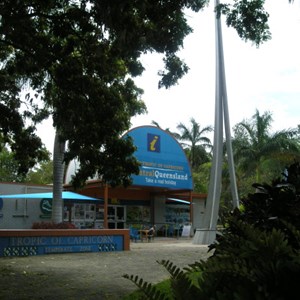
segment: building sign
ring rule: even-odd
[[[147,141],[148,151],[153,152],[160,152],[160,136],[158,135],[156,135],[149,133],[147,135]]]
[[[119,251],[123,250],[123,243],[124,237],[116,235],[109,236],[109,235],[83,235],[78,236],[33,236],[1,237],[0,240],[0,256],[26,256],[60,253],[90,252],[104,252]]]
[[[51,215],[52,211],[52,199],[46,198],[45,198],[41,200],[40,205],[41,212],[45,215]]]
[[[183,189],[192,190],[193,188],[191,169],[187,158],[181,146],[173,136],[160,128],[152,126],[142,126],[133,129],[127,133],[132,138],[137,149],[135,155],[141,164],[139,175],[133,175],[132,177],[134,185],[148,186],[175,189]]]

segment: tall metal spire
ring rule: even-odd
[[[233,202],[233,207],[239,207],[239,202],[237,190],[232,149],[229,116],[227,96],[224,59],[221,22],[221,17],[217,18],[217,13],[215,13],[216,51],[216,72],[215,113],[214,136],[213,155],[208,194],[204,216],[203,224],[203,228],[197,229],[193,242],[197,244],[210,244],[216,239],[216,233],[218,217],[221,191],[222,167],[223,159],[223,124],[225,128],[225,132],[226,146],[230,177],[230,183]],[[215,0],[215,7],[219,4],[219,0]]]

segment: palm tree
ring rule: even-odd
[[[168,128],[164,129],[161,127],[159,123],[154,120],[152,120],[151,124],[159,128],[160,129],[164,130],[165,131],[174,136],[174,138],[176,138],[177,140],[178,134],[173,132]]]
[[[211,152],[212,146],[210,139],[204,135],[213,130],[212,126],[207,126],[201,129],[200,125],[196,122],[194,118],[191,118],[190,121],[192,126],[189,128],[185,125],[183,123],[179,123],[177,127],[180,133],[177,137],[178,141],[182,141],[181,144],[187,153],[191,164],[192,168],[193,169],[201,163],[197,159],[197,155],[202,155],[203,158],[203,152],[207,153],[206,151],[208,148]],[[206,162],[206,159],[202,159],[202,162]]]
[[[64,163],[65,141],[61,140],[59,135],[57,131],[56,132],[54,144],[53,159],[53,190],[52,213],[52,221],[55,223],[59,223],[63,221],[63,201],[62,196],[63,184],[64,168],[65,164]]]
[[[267,168],[266,165],[270,165],[274,166],[279,164],[278,168],[283,168],[285,164],[291,162],[300,155],[299,143],[297,138],[297,129],[292,129],[279,131],[272,134],[270,133],[272,118],[271,112],[265,112],[261,116],[258,109],[249,122],[246,120],[237,124],[234,129],[235,137],[233,141],[233,145],[235,160],[239,169],[245,172],[248,176],[254,174],[257,182],[261,182],[261,177],[262,171],[266,172]]]

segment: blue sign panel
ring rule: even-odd
[[[139,175],[133,175],[132,177],[134,186],[135,185],[158,187],[173,189],[183,189],[192,190],[193,188],[192,175],[190,165],[186,156],[181,146],[173,136],[167,132],[157,127],[151,126],[142,126],[133,129],[127,133],[132,138],[137,149],[135,156],[141,164]]]
[[[0,256],[23,256],[38,255],[59,253],[92,252],[98,252],[119,251],[123,250],[123,236],[111,235],[113,236],[103,235],[89,236],[85,236],[31,236],[9,237],[0,237]]]

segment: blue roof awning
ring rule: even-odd
[[[172,202],[175,202],[183,204],[188,204],[188,205],[192,204],[188,201],[180,199],[174,198],[168,198],[166,199]]]
[[[0,194],[0,198],[7,199],[22,199],[20,198],[27,199],[53,199],[53,194],[52,192],[48,192],[46,193],[39,193],[21,194],[1,195]],[[63,191],[62,194],[62,199],[65,200],[74,200],[74,203],[76,200],[81,201],[103,201],[103,199],[100,199],[87,196],[68,191]]]

